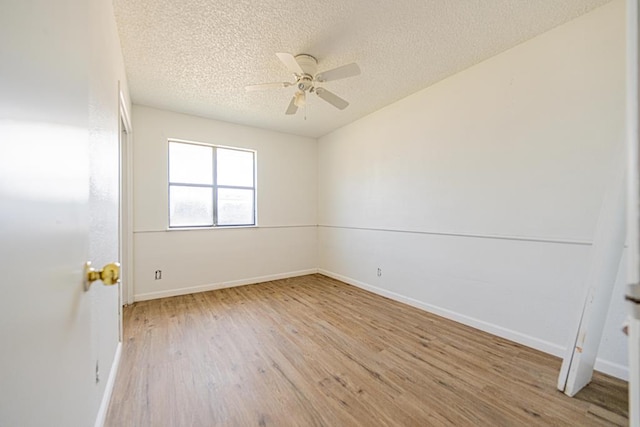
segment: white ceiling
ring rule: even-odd
[[[321,1],[258,0],[114,0],[114,6],[133,103],[305,136],[319,137],[466,68],[585,13],[609,0],[328,0]],[[285,116],[284,112],[294,92],[294,87],[258,92],[244,92],[245,84],[294,80],[276,56],[275,52],[304,53],[317,57],[319,72],[356,61],[362,70],[361,76],[325,83],[325,87],[352,103],[341,112],[314,95],[309,100],[305,117],[302,109],[294,116]]]

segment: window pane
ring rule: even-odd
[[[218,188],[218,225],[252,225],[255,223],[254,216],[254,190],[232,189]]]
[[[213,147],[173,142],[169,142],[169,181],[176,183],[205,184],[213,184]]]
[[[254,165],[253,152],[217,148],[217,184],[220,185],[254,187],[253,175],[254,171]]]
[[[170,227],[191,226],[213,226],[213,189],[209,188],[178,186],[170,186],[170,212],[169,217]]]

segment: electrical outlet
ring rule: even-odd
[[[96,361],[95,380],[96,384],[100,382],[100,376],[99,365],[99,361]]]
[[[382,276],[382,272],[381,268],[378,268],[377,271],[377,276],[380,277]]]
[[[161,280],[162,278],[162,270],[156,270],[154,274],[155,274],[154,276],[155,280]]]

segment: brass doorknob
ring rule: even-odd
[[[87,262],[85,265],[85,272],[84,279],[85,291],[89,289],[92,282],[98,280],[102,280],[103,284],[109,286],[114,285],[120,282],[120,264],[116,262],[105,265],[102,270],[98,271],[91,267],[91,262]]]

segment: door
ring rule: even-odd
[[[94,425],[102,402],[117,343],[117,287],[106,288],[97,282],[86,292],[83,285],[83,263],[91,259],[96,267],[117,260],[117,120],[110,125],[104,100],[115,99],[117,89],[93,78],[98,62],[92,45],[97,37],[91,33],[92,5],[85,0],[26,0],[0,2],[0,199],[0,262],[2,275],[0,305],[0,426],[40,426],[44,425],[85,426]]]

